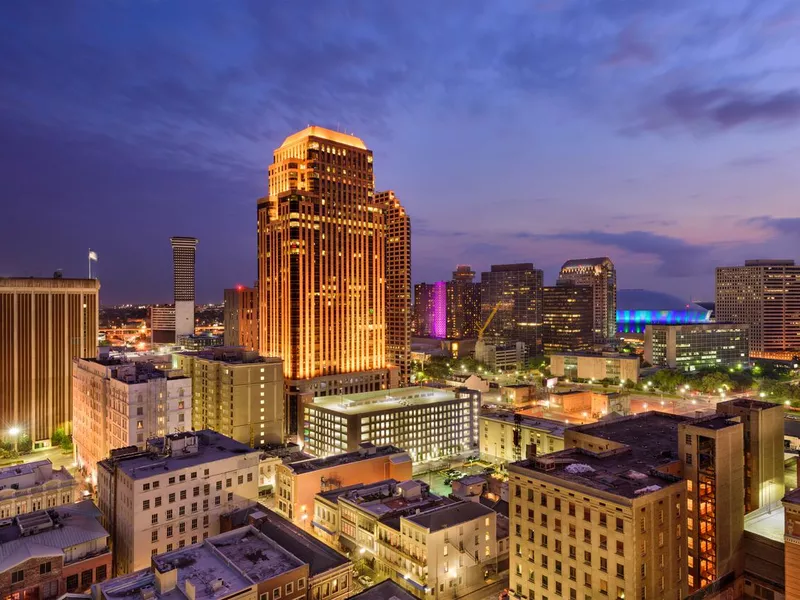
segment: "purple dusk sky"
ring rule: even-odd
[[[714,266],[755,258],[799,258],[800,210],[800,5],[791,0],[507,0],[308,1],[160,0],[0,1],[0,275],[49,275],[59,267],[69,276],[84,276],[88,248],[98,251],[103,303],[165,301],[171,299],[170,235],[198,236],[198,300],[221,301],[223,287],[252,283],[256,275],[256,199],[264,193],[273,149],[290,133],[311,123],[356,133],[375,151],[377,189],[394,189],[413,217],[414,281],[446,279],[457,263],[469,263],[479,272],[493,263],[534,261],[550,283],[566,259],[607,254],[617,264],[620,288],[651,288],[685,297],[711,297]]]

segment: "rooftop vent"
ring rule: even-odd
[[[577,474],[590,473],[595,472],[595,469],[590,466],[586,464],[580,463],[576,463],[568,465],[564,468],[564,471],[570,474]]]

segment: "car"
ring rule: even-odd
[[[358,578],[359,583],[360,583],[366,587],[368,587],[372,585],[373,581],[371,577],[366,575],[363,575]]]

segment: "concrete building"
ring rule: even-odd
[[[550,355],[550,371],[553,376],[573,380],[591,380],[598,381],[607,379],[618,382],[631,381],[635,383],[639,380],[640,358],[635,355],[608,353],[597,354],[583,353],[555,353]]]
[[[522,369],[526,363],[529,353],[529,347],[523,342],[515,342],[506,344],[490,343],[478,341],[475,347],[475,359],[486,364],[491,371],[506,371]]]
[[[564,263],[559,274],[559,282],[570,282],[582,286],[588,286],[592,288],[593,303],[594,343],[601,344],[612,342],[616,337],[616,319],[617,289],[616,270],[611,260],[607,257],[570,260]]]
[[[16,436],[29,436],[35,448],[49,447],[52,434],[57,428],[71,434],[72,416],[72,391],[71,370],[73,357],[96,356],[98,333],[98,295],[100,284],[96,279],[62,279],[59,274],[52,278],[0,278],[0,394],[0,439],[13,442],[8,433],[13,427],[20,431]]]
[[[350,597],[356,600],[415,600],[416,596],[410,594],[392,580],[388,579],[370,587],[358,594]]]
[[[10,519],[0,527],[0,595],[4,598],[16,600],[53,599],[68,594],[87,593],[94,583],[101,582],[111,575],[112,555],[109,542],[109,534],[99,522],[100,513],[90,500],[76,504],[26,513]]]
[[[81,469],[91,480],[92,484],[97,485],[97,464],[108,456],[113,449],[135,446],[143,450],[148,439],[170,433],[186,431],[192,429],[192,382],[182,371],[170,369],[169,356],[157,357],[152,355],[127,359],[102,358],[98,359],[74,359],[72,372],[73,394],[73,443],[75,459]]]
[[[800,267],[791,260],[749,260],[742,266],[716,268],[716,292],[715,317],[717,321],[725,323],[739,323],[749,325],[750,356],[756,358],[790,359],[800,351]]]
[[[337,396],[320,397],[304,405],[304,449],[317,456],[326,456],[357,450],[361,443],[371,442],[377,445],[392,445],[406,449],[415,462],[470,452],[477,446],[478,412],[480,408],[480,393],[466,389],[448,390],[424,387],[411,387],[384,391]]]
[[[192,428],[197,429],[211,429],[252,447],[278,443],[283,440],[284,416],[284,384],[281,358],[260,357],[255,351],[247,351],[239,347],[221,347],[198,352],[181,352],[174,355],[175,366],[183,371],[191,379],[193,392],[192,407]]]
[[[355,484],[368,484],[390,478],[402,481],[410,479],[412,474],[412,461],[405,451],[393,446],[381,446],[377,447],[372,444],[363,444],[358,451],[321,458],[309,459],[278,465],[276,469],[276,512],[306,529],[310,527],[309,517],[313,515],[315,497],[318,493]]]
[[[92,600],[120,600],[137,595],[153,600],[186,598],[191,600],[305,600],[308,596],[308,565],[252,526],[247,526],[205,539],[199,542],[148,558],[148,568],[109,580],[93,587]]]
[[[50,459],[19,464],[0,468],[0,519],[7,519],[30,512],[46,510],[73,503],[78,500],[78,484],[65,467],[54,471]]]
[[[195,330],[195,258],[198,239],[190,237],[172,237],[170,240],[173,252],[173,278],[175,313],[175,324],[176,338],[185,335],[194,334]]]
[[[785,587],[785,600],[800,600],[800,487],[787,494],[782,501],[785,513],[784,521],[785,525],[784,533]]]
[[[385,270],[386,324],[386,357],[390,364],[395,365],[399,370],[399,376],[402,386],[409,383],[410,369],[412,305],[411,268],[411,219],[392,190],[375,193],[375,201],[383,211],[386,229]]]
[[[480,283],[474,281],[475,273],[469,265],[457,265],[456,269],[452,274],[452,278],[447,284],[447,338],[456,340],[476,337],[480,326],[481,308],[481,290]]]
[[[504,344],[519,342],[525,343],[531,355],[537,354],[541,349],[542,301],[543,271],[535,268],[531,262],[505,265],[492,265],[490,271],[481,273],[481,324],[489,323],[483,334],[487,343]]]
[[[565,424],[561,421],[533,417],[507,412],[494,411],[482,413],[479,418],[480,445],[480,457],[490,462],[503,463],[518,461],[524,458],[559,451],[564,448],[564,434]]]
[[[240,346],[247,350],[259,350],[258,339],[259,320],[258,322],[258,289],[239,285],[237,287],[224,290],[224,306],[223,310],[224,334],[224,346]]]
[[[329,386],[331,376],[337,381],[335,393],[380,390],[387,379],[397,379],[397,368],[388,364],[386,354],[386,215],[374,195],[373,155],[361,139],[313,125],[286,138],[276,151],[269,169],[269,195],[258,201],[258,272],[260,315],[260,355],[282,357],[286,382],[286,433],[295,436],[298,430],[298,410],[304,393],[312,392],[315,385]],[[370,388],[357,389],[367,383]]]
[[[149,315],[151,330],[151,343],[153,346],[162,345],[171,345],[176,343],[175,318],[175,306],[151,306],[149,309]]]
[[[744,442],[744,508],[745,514],[762,509],[772,510],[779,506],[785,491],[784,478],[784,408],[780,405],[748,398],[739,398],[717,403],[716,410],[718,414],[740,417],[743,426]]]
[[[98,463],[98,505],[104,516],[104,524],[111,534],[114,545],[115,572],[118,576],[148,567],[151,556],[189,545],[218,533],[220,529],[219,515],[253,505],[258,497],[259,452],[214,431],[205,430],[170,435],[149,440],[147,450],[140,452],[134,447],[113,451],[111,457]]]
[[[567,279],[556,286],[542,287],[542,332],[543,350],[545,354],[556,352],[578,352],[591,350],[594,343],[594,317],[593,286],[577,285]]]
[[[653,365],[686,371],[694,371],[698,369],[713,367],[734,367],[749,363],[749,327],[745,325],[718,323],[696,323],[694,324],[653,324],[646,327],[644,351],[644,360]]]
[[[214,334],[208,331],[198,334],[193,334],[181,335],[177,337],[176,343],[184,349],[188,351],[198,351],[216,347],[222,347],[224,344],[224,336]]]

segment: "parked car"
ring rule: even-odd
[[[373,581],[371,577],[366,575],[363,575],[358,578],[359,582],[366,587],[372,586],[373,582]]]

